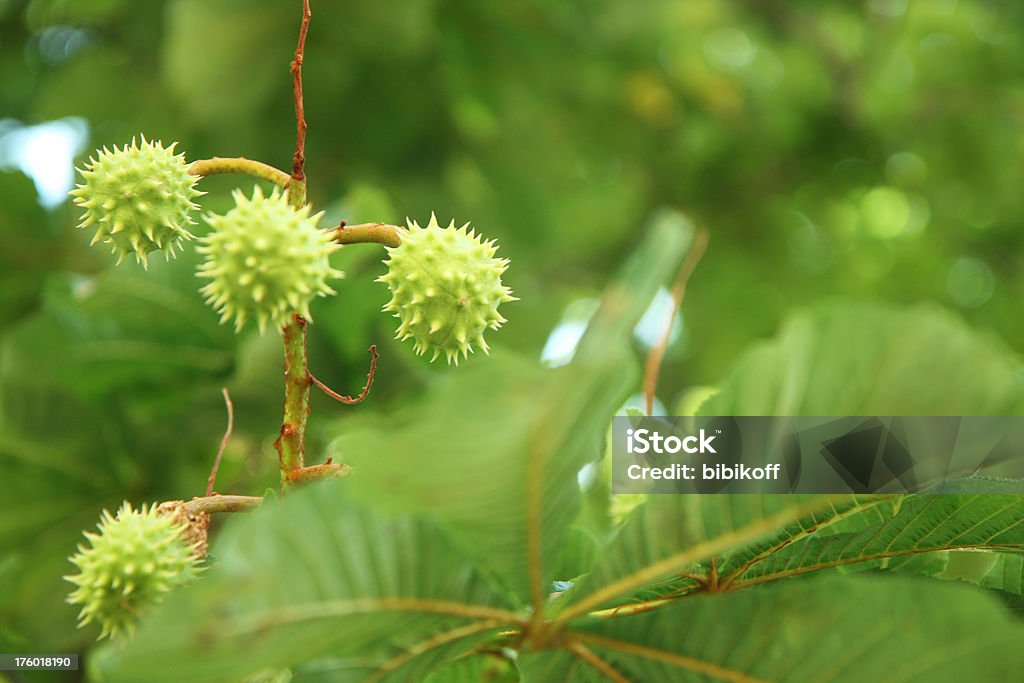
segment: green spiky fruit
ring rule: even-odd
[[[327,283],[329,279],[342,277],[343,273],[330,267],[328,256],[341,246],[332,241],[330,233],[316,227],[322,213],[311,216],[309,205],[297,210],[290,206],[286,195],[275,188],[268,197],[257,186],[251,200],[239,191],[234,192],[236,206],[226,214],[204,216],[214,230],[202,239],[198,251],[206,255],[206,262],[199,267],[198,275],[211,281],[201,289],[209,302],[221,315],[221,323],[234,318],[236,330],[240,330],[248,319],[256,320],[262,333],[268,324],[283,325],[293,311],[310,318],[309,306],[313,298],[336,293]]]
[[[131,144],[111,151],[105,147],[79,171],[85,181],[71,191],[74,203],[86,209],[78,227],[96,226],[92,244],[99,242],[108,243],[120,262],[131,252],[146,267],[149,252],[160,250],[170,259],[181,243],[193,237],[187,228],[194,223],[190,213],[199,208],[192,200],[203,193],[194,188],[199,176],[189,174],[183,154],[173,154],[174,143],[165,149],[160,142],[147,141],[143,136],[141,146],[133,139]]]
[[[413,339],[416,352],[421,355],[429,350],[433,351],[432,361],[443,353],[450,363],[471,352],[474,344],[487,353],[488,347],[483,337],[485,330],[498,328],[506,321],[497,310],[501,303],[516,300],[508,287],[502,285],[501,276],[508,266],[508,260],[495,257],[496,248],[493,241],[484,241],[466,224],[457,229],[453,220],[447,228],[441,228],[433,214],[427,226],[422,228],[412,220],[399,246],[388,248],[388,273],[377,279],[388,284],[393,297],[383,310],[392,312],[401,320],[396,337],[402,339]]]
[[[183,540],[181,529],[170,517],[159,515],[155,507],[145,507],[135,510],[125,501],[115,517],[105,510],[98,525],[99,533],[84,532],[92,547],[79,546],[77,554],[70,558],[80,571],[64,578],[77,586],[68,599],[69,603],[83,605],[78,619],[80,627],[96,621],[102,627],[101,637],[130,634],[141,611],[160,601],[169,591],[192,580],[198,574],[198,562],[194,549]]]

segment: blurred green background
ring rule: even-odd
[[[773,334],[791,309],[829,297],[937,303],[1022,349],[1021,268],[1024,138],[1024,4],[967,0],[833,2],[521,0],[505,2],[394,0],[387,3],[314,2],[305,63],[309,198],[327,213],[323,226],[345,221],[470,220],[511,259],[506,281],[523,301],[507,306],[508,325],[488,338],[492,346],[556,364],[565,362],[600,290],[641,235],[658,221],[690,221],[710,231],[710,247],[692,280],[658,390],[662,411],[673,412],[688,388],[714,383],[749,342]],[[139,133],[179,145],[189,159],[242,155],[288,169],[294,144],[294,116],[288,65],[295,47],[300,3],[265,0],[0,0],[0,501],[0,651],[81,649],[92,636],[74,629],[75,609],[65,605],[67,557],[103,506],[200,495],[226,421],[219,388],[231,389],[237,424],[218,483],[218,491],[256,494],[277,483],[272,442],[280,416],[280,340],[220,326],[197,292],[194,252],[167,264],[156,258],[148,273],[91,248],[66,197],[73,171],[97,146],[122,144]],[[428,364],[393,339],[394,321],[378,311],[387,299],[379,246],[344,248],[333,264],[348,273],[335,298],[314,303],[310,347],[313,373],[345,394],[363,386],[370,342],[382,351],[377,381],[368,403],[351,409],[315,396],[311,456],[314,463],[341,416],[394,411],[451,368]],[[245,177],[204,179],[204,210],[225,211],[231,187],[252,188]],[[641,358],[665,321],[666,292],[637,329],[636,352]]]

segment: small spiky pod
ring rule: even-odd
[[[173,257],[181,243],[194,237],[186,228],[195,222],[190,214],[199,207],[191,200],[205,193],[194,188],[199,176],[189,174],[183,154],[173,154],[174,143],[165,149],[160,142],[147,141],[143,135],[141,146],[133,139],[131,144],[111,151],[105,147],[79,171],[85,181],[70,192],[75,204],[86,209],[78,227],[84,228],[94,224],[96,230],[91,243],[102,242],[111,245],[112,252],[118,255],[118,264],[131,252],[143,265],[148,267],[148,253],[161,250],[167,258]]]
[[[324,296],[336,293],[327,283],[328,279],[343,277],[343,273],[330,267],[328,256],[340,247],[327,232],[316,227],[321,214],[311,215],[309,205],[297,210],[290,206],[286,196],[276,188],[268,197],[257,186],[251,200],[238,190],[234,191],[236,206],[224,215],[205,215],[213,230],[202,239],[198,251],[206,255],[206,262],[199,267],[198,276],[212,280],[201,289],[207,300],[221,315],[221,323],[234,318],[236,331],[241,330],[247,320],[255,318],[262,333],[268,324],[284,325],[293,310],[310,319],[309,305],[315,296]]]
[[[501,276],[508,266],[508,260],[495,257],[496,248],[493,241],[484,241],[466,224],[457,229],[453,220],[447,228],[441,228],[433,214],[427,227],[420,227],[414,220],[408,223],[409,230],[398,247],[389,247],[388,273],[377,279],[389,285],[393,299],[383,308],[401,319],[396,338],[413,339],[416,352],[421,355],[432,348],[434,361],[442,352],[450,363],[472,352],[474,343],[486,353],[489,349],[482,335],[486,329],[498,329],[506,320],[497,311],[501,303],[516,300],[508,287],[502,285]]]
[[[80,627],[97,621],[102,628],[101,637],[130,634],[141,611],[158,602],[171,590],[192,580],[198,573],[198,562],[193,548],[184,542],[181,528],[169,517],[159,515],[155,507],[145,507],[135,511],[126,501],[114,517],[104,509],[97,533],[84,532],[92,547],[78,546],[78,553],[69,559],[80,569],[79,574],[63,577],[78,587],[68,597],[68,603],[83,605],[78,619]]]

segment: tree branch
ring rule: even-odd
[[[222,388],[222,394],[226,405],[227,413],[227,426],[216,455],[214,464],[209,475],[206,496],[211,496],[213,492],[215,481],[226,445],[232,433],[233,429],[234,416],[233,405],[227,388]]]
[[[182,506],[186,512],[197,514],[202,513],[210,514],[214,513],[241,512],[254,510],[262,504],[264,499],[258,496],[224,495],[212,495],[214,496],[198,497],[186,502]]]
[[[305,182],[304,165],[305,159],[304,154],[306,131],[306,122],[304,112],[302,77],[302,68],[306,39],[311,16],[311,12],[308,0],[303,1],[303,14],[295,57],[291,63],[291,67],[297,124],[297,138],[291,177],[298,182]]]
[[[375,374],[378,355],[376,345],[374,343],[368,348],[371,355],[371,360],[366,383],[358,396],[354,397],[345,396],[338,393],[331,389],[311,374],[311,381],[325,393],[332,398],[346,404],[351,405],[361,402],[366,398],[372,386]]]
[[[291,180],[288,174],[263,162],[252,160],[242,157],[228,158],[215,157],[195,161],[187,168],[190,174],[200,176],[207,176],[234,173],[249,175],[258,179],[270,182],[285,189]]]
[[[343,223],[332,231],[334,240],[341,244],[368,243],[377,243],[391,247],[396,247],[400,245],[403,237],[408,233],[407,229],[399,226],[381,223],[367,223],[348,226]]]

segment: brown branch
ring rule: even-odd
[[[229,394],[227,388],[222,388],[222,392],[226,406],[228,417],[227,426],[216,455],[215,460],[208,479],[208,484],[206,492],[206,496],[212,496],[214,485],[217,474],[225,448],[233,430],[234,415],[232,402]]]
[[[304,166],[305,158],[304,154],[306,133],[307,128],[304,111],[302,79],[302,67],[304,56],[305,45],[311,14],[309,0],[303,0],[303,15],[295,57],[291,63],[291,67],[297,124],[297,138],[291,177],[298,182],[305,182]]]
[[[687,283],[703,255],[708,241],[708,232],[704,229],[699,229],[689,250],[686,257],[681,265],[671,293],[673,301],[673,311],[667,322],[664,333],[659,343],[651,349],[646,361],[643,382],[644,391],[646,398],[646,411],[648,415],[652,415],[654,398],[661,366],[671,335],[674,320],[678,314],[685,292]]]
[[[333,229],[333,240],[341,244],[367,243],[371,242],[391,247],[396,247],[400,245],[403,237],[408,232],[406,228],[383,223],[367,223],[348,226],[342,222],[337,228]]]
[[[325,393],[332,398],[346,404],[351,405],[361,402],[366,398],[371,388],[374,379],[378,357],[377,349],[375,343],[368,348],[371,355],[371,360],[366,383],[357,397],[352,397],[341,395],[331,389],[310,373],[310,377],[313,383]]]
[[[202,513],[211,514],[209,513],[241,512],[254,510],[263,503],[263,498],[256,496],[226,495],[214,495],[205,497],[198,497],[184,503],[182,507],[188,512],[197,514]]]

